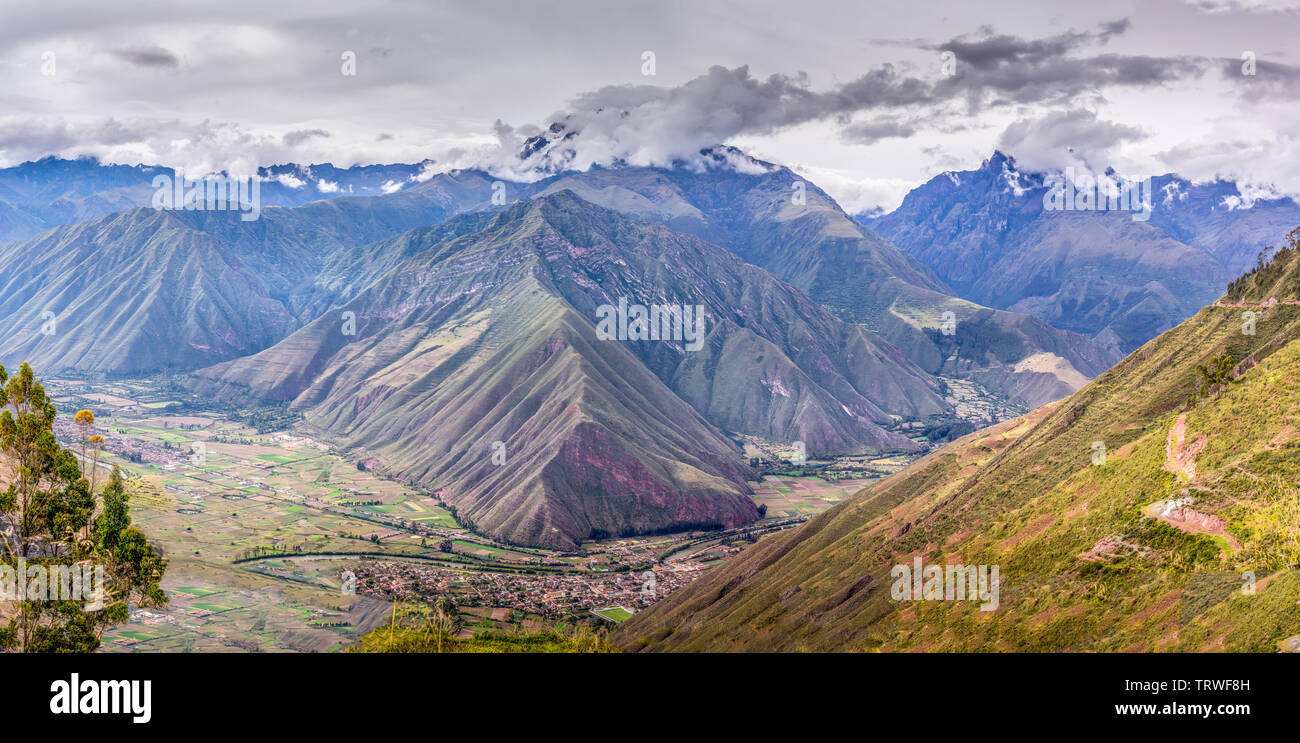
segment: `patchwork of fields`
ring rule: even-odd
[[[105,651],[331,652],[341,650],[388,617],[391,598],[412,600],[402,592],[358,582],[351,593],[346,578],[365,564],[390,564],[389,573],[421,574],[419,565],[437,572],[498,574],[498,579],[457,584],[474,587],[472,595],[456,595],[467,633],[483,629],[536,628],[586,601],[573,595],[555,602],[549,576],[578,576],[579,593],[589,589],[602,606],[634,603],[637,582],[605,577],[671,564],[674,575],[692,576],[764,534],[792,526],[844,499],[867,483],[866,473],[830,483],[819,478],[770,475],[756,487],[755,502],[767,505],[767,518],[745,529],[614,539],[586,545],[582,552],[562,553],[503,544],[462,529],[434,493],[418,491],[358,467],[298,426],[264,432],[233,417],[173,400],[146,381],[89,384],[65,379],[48,383],[64,420],[81,407],[93,410],[106,441],[98,476],[117,464],[128,478],[134,519],[164,551],[169,563],[163,586],[171,601],[166,609],[135,611],[130,622],[115,628],[103,638]],[[427,600],[428,594],[412,584],[414,600]],[[64,427],[59,435],[72,442],[76,433]],[[616,622],[627,618],[618,610],[605,618]]]

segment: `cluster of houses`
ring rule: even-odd
[[[378,562],[366,561],[354,567],[357,592],[391,600],[430,602],[445,598],[463,606],[505,607],[548,617],[560,617],[609,606],[644,607],[694,580],[706,569],[705,565],[693,562],[668,563],[642,572],[600,573],[573,572],[532,575],[497,572],[464,571],[402,562]]]

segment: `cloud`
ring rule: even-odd
[[[1244,58],[1228,58],[1220,60],[1221,71],[1225,80],[1233,84],[1233,90],[1243,100],[1253,102],[1266,103],[1275,99],[1293,99],[1300,98],[1300,67],[1275,62],[1257,57],[1248,60]]]
[[[164,48],[155,46],[151,47],[133,48],[110,50],[109,54],[118,59],[140,67],[163,69],[177,69],[180,64],[179,58],[172,52]]]
[[[290,162],[319,162],[329,159],[329,152],[311,146],[324,138],[311,136],[292,144],[294,138],[248,129],[236,123],[205,120],[197,122],[143,118],[108,118],[72,121],[57,117],[16,116],[0,114],[0,163],[14,164],[56,153],[66,157],[93,156],[104,162],[178,167],[191,174],[224,172],[237,176],[252,175],[263,165]]]
[[[940,52],[952,51],[961,63],[968,64],[980,69],[994,69],[1007,64],[1035,65],[1061,57],[1086,46],[1108,43],[1111,37],[1125,33],[1131,25],[1127,20],[1122,19],[1104,24],[1096,32],[1081,32],[1071,31],[1037,39],[1031,39],[1005,34],[996,34],[990,25],[982,27],[974,34],[964,34],[938,44],[917,44],[922,48]]]
[[[304,142],[310,139],[317,138],[327,138],[331,136],[329,132],[322,129],[311,129],[307,130],[299,130],[288,132],[283,136],[282,141],[287,147],[295,147]]]
[[[844,128],[841,133],[845,140],[861,144],[870,144],[887,138],[908,138],[917,132],[916,126],[894,117],[882,117],[852,124]]]
[[[1282,168],[1254,151],[1291,127],[1296,93],[1289,55],[1291,19],[1268,10],[1300,3],[1229,2],[1025,5],[1003,0],[978,8],[956,0],[906,4],[907,13],[857,0],[815,0],[796,14],[782,0],[754,0],[744,10],[674,0],[631,4],[612,14],[601,0],[573,0],[562,8],[520,3],[507,25],[493,4],[381,1],[362,11],[326,11],[311,0],[231,0],[221,5],[178,6],[155,0],[113,5],[80,0],[45,0],[31,9],[15,8],[0,29],[0,166],[49,155],[93,155],[105,161],[233,171],[286,162],[377,163],[439,161],[439,167],[490,166],[502,174],[620,162],[715,167],[700,151],[730,141],[775,162],[802,162],[838,171],[850,201],[858,192],[892,200],[893,190],[854,187],[866,177],[919,184],[941,169],[969,168],[986,158],[1009,124],[1057,110],[1094,109],[1100,119],[1139,125],[1151,136],[1116,148],[1128,160],[1157,168],[1156,147],[1200,170],[1218,141],[1249,140],[1242,162],[1262,164],[1261,177]],[[1236,57],[1243,48],[1259,52],[1258,75],[1243,80]],[[359,76],[341,76],[338,53],[347,48],[362,58]],[[641,77],[641,53],[647,47],[658,53],[658,77]],[[862,37],[863,27],[889,40],[894,50],[883,55]],[[952,51],[958,65],[952,78],[940,75],[939,50]],[[45,51],[57,52],[58,76],[46,77],[39,67]],[[286,139],[286,134],[317,127],[331,135]],[[983,18],[1003,18],[996,27],[977,27]]]
[[[898,206],[906,195],[916,184],[906,179],[865,178],[837,169],[803,166],[799,166],[794,170],[833,196],[837,203],[849,214],[869,216],[878,216]]]
[[[1248,207],[1259,198],[1273,198],[1279,195],[1300,196],[1300,173],[1295,170],[1294,163],[1300,160],[1300,126],[1293,125],[1290,130],[1269,133],[1221,132],[1224,137],[1215,143],[1193,142],[1182,143],[1157,153],[1157,158],[1171,170],[1195,182],[1222,180],[1234,181],[1244,196],[1239,206]]]
[[[1059,171],[1069,167],[1100,173],[1111,165],[1115,149],[1125,142],[1144,139],[1146,135],[1141,129],[1115,122],[1100,120],[1095,112],[1081,109],[1071,109],[1051,112],[1038,118],[1023,118],[1009,125],[998,138],[998,148],[1004,152],[1013,154],[1020,168],[1037,172]]]
[[[1104,23],[1092,31],[1070,31],[1038,39],[997,33],[988,27],[940,43],[912,41],[914,48],[955,52],[958,67],[955,76],[927,79],[902,72],[892,64],[883,64],[846,83],[818,91],[804,74],[773,74],[763,79],[753,76],[748,66],[710,68],[706,73],[674,87],[643,85],[606,86],[577,96],[566,109],[551,116],[545,125],[513,127],[498,121],[495,127],[498,147],[458,153],[448,159],[462,166],[474,165],[511,178],[530,179],[561,170],[617,165],[709,167],[703,152],[740,136],[764,136],[814,121],[837,121],[846,140],[865,144],[888,138],[906,138],[952,117],[954,106],[964,107],[967,117],[987,108],[1012,105],[1068,103],[1082,94],[1094,94],[1099,88],[1155,86],[1200,76],[1212,63],[1209,59],[1081,53],[1127,31],[1127,20]],[[869,115],[865,121],[852,121],[861,112]]]
[[[1203,12],[1211,14],[1242,13],[1258,12],[1269,13],[1295,13],[1300,12],[1300,0],[1187,0],[1187,4]]]
[[[952,52],[955,56],[955,74],[936,85],[935,95],[945,97],[965,97],[972,113],[988,106],[1009,103],[1062,103],[1091,90],[1113,87],[1147,87],[1200,77],[1210,65],[1208,60],[1189,57],[1164,57],[1110,53],[1083,55],[1078,53],[1088,47],[1104,45],[1128,29],[1128,20],[1105,23],[1095,32],[1067,32],[1037,39],[996,33],[986,26],[976,33],[954,37],[945,42],[922,46],[934,52]]]

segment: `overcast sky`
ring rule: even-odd
[[[1137,176],[1173,171],[1197,179],[1227,176],[1259,188],[1300,195],[1300,61],[1293,50],[1300,31],[1300,1],[995,2],[753,1],[427,2],[221,1],[178,8],[174,2],[0,2],[0,167],[53,154],[237,173],[281,162],[350,164],[435,159],[443,167],[480,165],[512,177],[530,177],[542,163],[513,157],[524,139],[555,121],[565,121],[576,168],[615,161],[663,165],[719,141],[797,169],[853,210],[896,206],[906,190],[944,170],[975,167],[998,147],[1033,169],[1112,166]],[[1254,76],[1242,74],[1245,52],[1254,53]],[[346,52],[355,54],[355,75],[344,74]]]

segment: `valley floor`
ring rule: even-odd
[[[389,620],[391,601],[429,605],[447,597],[457,602],[462,638],[484,631],[546,631],[558,625],[617,623],[690,582],[762,536],[791,528],[913,460],[912,455],[813,462],[793,473],[775,465],[755,487],[754,501],[767,509],[763,520],[736,529],[605,540],[568,553],[504,544],[463,529],[434,493],[418,491],[359,468],[296,425],[282,426],[275,413],[227,414],[198,408],[153,379],[101,383],[52,378],[47,384],[61,412],[58,436],[76,450],[79,434],[69,423],[72,410],[93,409],[107,442],[97,464],[101,478],[116,464],[128,478],[135,521],[160,545],[170,563],[162,586],[171,600],[165,609],[139,610],[103,638],[105,651],[142,652],[340,651],[356,643],[365,632]]]

